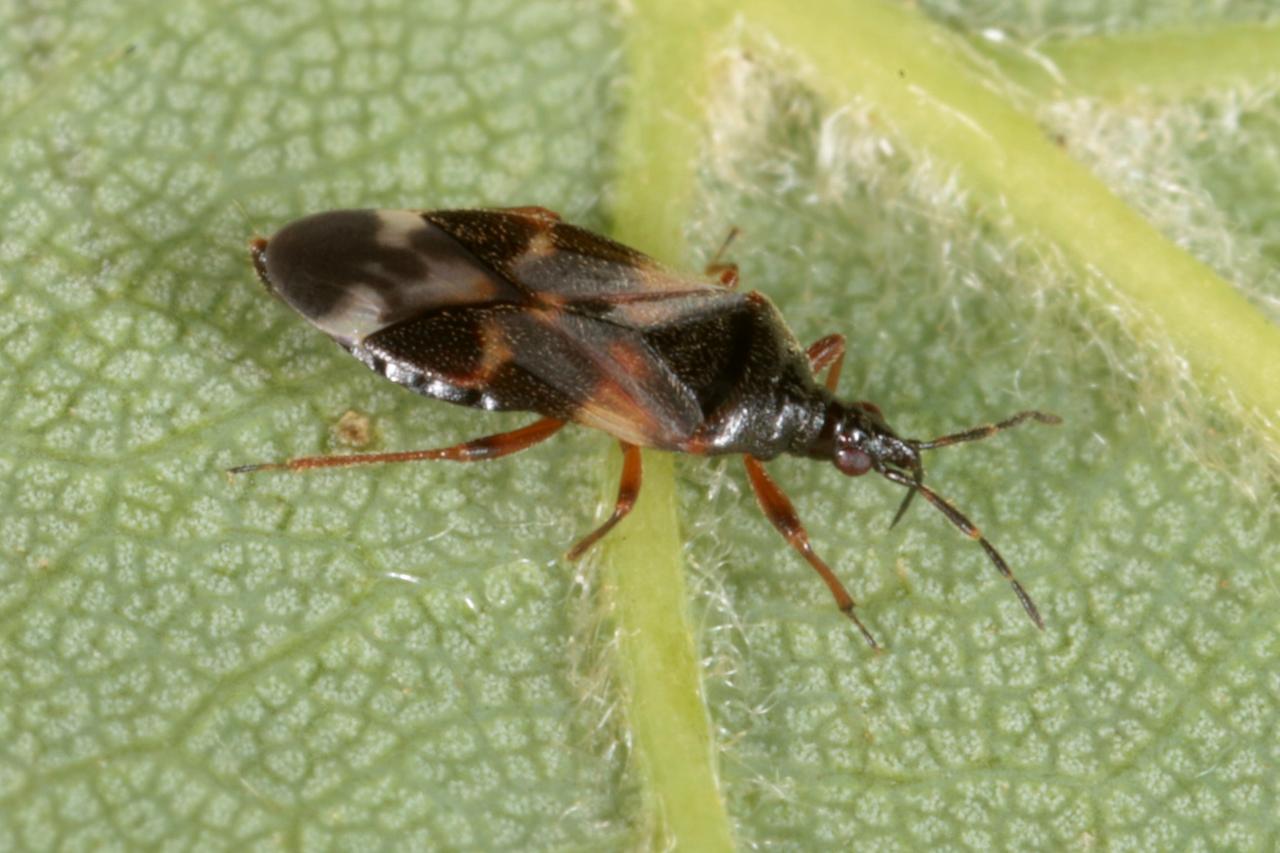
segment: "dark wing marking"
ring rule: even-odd
[[[368,336],[351,352],[383,375],[424,395],[454,403],[492,410],[533,411],[561,419],[570,419],[579,402],[572,386],[584,382],[567,373],[557,382],[549,382],[531,374],[513,359],[513,346],[525,345],[513,339],[504,317],[520,314],[520,310],[507,305],[482,307],[453,307],[409,318]]]
[[[598,428],[632,444],[674,448],[694,434],[704,418],[697,395],[648,342],[643,331],[563,310],[507,306],[449,308],[403,321],[367,337],[353,352],[388,377],[422,394],[455,403],[497,410],[528,410]]]
[[[426,211],[424,218],[454,238],[460,246],[481,262],[533,297],[559,306],[570,300],[600,301],[623,295],[695,292],[714,293],[724,289],[710,282],[669,269],[647,255],[588,230],[542,216],[507,210]]]
[[[480,264],[447,233],[427,222],[421,211],[395,210],[330,211],[300,219],[284,227],[268,241],[260,270],[269,287],[303,316],[345,346],[354,346],[371,333],[420,314],[455,305],[479,305],[527,300],[528,292],[516,287],[499,272]]]

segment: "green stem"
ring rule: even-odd
[[[954,167],[981,200],[1010,212],[1016,225],[1063,247],[1084,269],[1099,270],[1138,311],[1144,333],[1168,336],[1207,392],[1260,416],[1265,439],[1280,449],[1280,334],[1225,281],[1153,228],[1042,132],[1036,121],[993,90],[974,63],[971,47],[912,8],[879,0],[817,0],[800,8],[770,0],[741,0],[736,11],[815,65],[814,86],[833,106],[858,95],[868,99],[911,142]],[[729,849],[733,839],[720,792],[685,598],[670,457],[646,453],[643,495],[629,520],[605,545],[604,581],[620,627],[619,660],[637,761],[659,843],[673,842],[682,849]],[[701,149],[710,46],[731,17],[725,6],[677,0],[638,0],[628,33],[631,90],[623,129],[615,227],[617,237],[672,262],[684,257],[682,233],[695,183],[695,153]],[[1079,84],[1112,92],[1142,84],[1188,88],[1201,61],[1216,53],[1215,76],[1258,75],[1276,62],[1276,28],[1226,28],[1206,36],[1119,37],[1043,48]]]
[[[1125,33],[1048,41],[1035,46],[1034,51],[1017,50],[982,40],[974,40],[974,46],[994,59],[1004,73],[1030,90],[1047,97],[1080,94],[1111,99],[1139,96],[1190,97],[1241,83],[1261,84],[1280,75],[1280,25],[1236,24],[1202,28],[1196,30]]]
[[[716,756],[708,721],[685,589],[671,455],[645,452],[642,494],[630,517],[604,542],[603,581],[619,627],[618,658],[627,716],[654,837],[651,846],[689,850],[732,850],[732,834],[719,787]],[[695,180],[696,157],[706,133],[703,117],[710,35],[723,25],[724,16],[700,4],[656,0],[638,3],[628,29],[629,84],[628,111],[624,121],[614,231],[619,239],[675,263],[684,256],[683,229],[689,218]],[[610,502],[617,488],[614,481],[607,485]]]
[[[986,204],[1006,210],[1019,227],[1065,249],[1081,268],[1100,272],[1138,312],[1137,334],[1169,339],[1207,395],[1253,418],[1274,454],[1280,455],[1280,333],[1228,283],[1164,236],[1042,132],[1034,117],[1017,109],[989,86],[974,65],[964,41],[909,7],[875,0],[819,0],[806,6],[805,16],[766,0],[742,0],[746,18],[797,52],[818,69],[812,82],[830,103],[839,104],[858,94],[870,100],[907,139],[952,166]]]

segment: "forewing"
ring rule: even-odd
[[[723,287],[671,270],[645,254],[600,235],[546,216],[510,210],[429,211],[425,217],[488,267],[496,271],[535,298],[556,305],[583,300],[594,302],[619,298],[662,298],[669,294],[723,292]]]
[[[510,337],[514,364],[524,372],[568,393],[576,401],[572,419],[585,425],[598,428],[624,441],[643,446],[674,447],[694,433],[703,418],[696,396],[646,340],[642,331],[569,311],[540,309],[513,313],[503,319]]]
[[[406,320],[367,337],[354,353],[388,377],[426,395],[462,404],[497,410],[529,410],[599,428],[627,442],[645,446],[673,447],[689,437],[703,420],[696,396],[650,345],[642,332],[592,317],[556,309],[500,307],[455,307]]]
[[[369,335],[400,322],[450,306],[507,303],[525,300],[527,295],[498,271],[476,262],[474,256],[446,232],[427,221],[421,211],[391,210],[352,210],[321,213],[295,221],[277,232],[254,259],[258,270],[270,289],[316,326],[346,346],[356,345]]]
[[[545,214],[526,211],[363,211],[327,215],[291,225],[271,240],[267,261],[290,271],[305,295],[313,296],[331,281],[333,298],[304,312],[376,371],[423,394],[456,403],[490,409],[530,410],[595,426],[630,443],[675,448],[694,434],[703,420],[702,382],[685,381],[698,370],[679,348],[658,344],[662,331],[701,328],[708,319],[732,313],[742,305],[743,296],[706,281],[678,275],[639,252]],[[305,236],[311,253],[294,252],[289,245]],[[326,260],[325,245],[344,243],[335,260]]]

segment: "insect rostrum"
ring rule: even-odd
[[[489,210],[344,210],[311,215],[251,243],[252,262],[266,287],[371,369],[422,395],[481,409],[530,411],[542,417],[523,428],[440,449],[347,456],[312,457],[232,468],[235,473],[430,459],[473,461],[509,455],[543,441],[570,421],[603,430],[619,440],[625,457],[618,498],[612,516],[568,551],[570,560],[580,556],[631,511],[641,484],[641,446],[702,455],[741,453],[756,498],[771,523],[824,579],[839,606],[874,648],[876,642],[854,612],[855,601],[813,547],[791,503],[761,465],[782,453],[825,460],[850,477],[874,471],[908,489],[893,521],[895,525],[917,493],[983,548],[1037,626],[1044,627],[1038,611],[997,550],[959,510],[923,483],[922,451],[987,437],[1028,420],[1057,424],[1053,415],[1027,410],[999,422],[925,441],[898,437],[873,403],[840,401],[834,394],[845,351],[845,337],[833,333],[803,350],[765,295],[737,290],[737,268],[714,262],[705,278],[676,273],[635,250],[568,223],[541,207]]]

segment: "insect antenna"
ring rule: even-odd
[[[1061,418],[1055,415],[1038,411],[1029,410],[1020,412],[1006,419],[996,423],[983,425],[959,432],[925,441],[913,441],[909,442],[916,450],[930,450],[954,444],[985,439],[1029,420],[1034,420],[1040,423],[1054,425],[1061,423]]]
[[[954,444],[985,439],[1029,420],[1034,420],[1040,423],[1054,425],[1061,423],[1061,417],[1048,413],[1028,409],[996,423],[988,424],[925,441],[911,440],[905,442],[916,451],[936,449]],[[891,530],[900,521],[920,487],[923,475],[923,467],[918,464],[913,468],[913,480],[890,525]]]
[[[975,525],[951,503],[920,482],[899,471],[886,468],[883,473],[886,478],[905,486],[912,490],[907,496],[918,492],[944,515],[949,521],[966,535],[979,542],[997,569],[1010,584],[1027,614],[1038,628],[1044,630],[1044,622],[1036,606],[1028,594],[1013,574],[1006,561]],[[1029,417],[1036,413],[1022,413]]]

